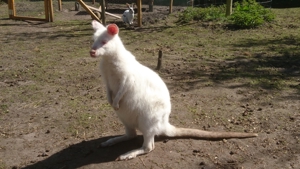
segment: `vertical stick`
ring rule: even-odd
[[[226,16],[230,16],[232,13],[232,6],[233,0],[227,0],[226,3]]]
[[[8,10],[9,18],[12,19],[13,17],[13,7],[12,6],[13,0],[8,0]]]
[[[11,6],[10,16],[11,14],[10,18],[14,18],[16,14],[15,5],[15,4],[14,0],[11,0],[10,8]],[[10,0],[9,0],[9,1],[10,1]]]
[[[60,12],[62,9],[62,0],[58,0],[58,8]]]
[[[170,0],[169,10],[169,14],[171,14],[173,10],[173,0]]]
[[[158,62],[157,65],[156,70],[160,70],[162,63],[162,52],[163,51],[159,50]]]
[[[48,0],[49,4],[48,3],[50,17],[50,22],[53,22],[53,14],[54,16],[53,11],[53,5],[52,0]]]
[[[44,0],[45,16],[46,23],[47,21],[48,23],[50,19],[49,16],[49,10],[48,6],[49,6],[48,0]]]
[[[153,10],[154,0],[149,0],[148,4],[149,2],[149,12],[153,12]]]
[[[92,4],[95,4],[95,0],[92,0]],[[101,3],[101,2],[100,1],[100,3]]]
[[[141,27],[142,25],[142,0],[137,0],[138,14],[138,26]]]
[[[101,14],[102,24],[105,25],[106,25],[105,11],[105,4],[104,0],[100,0],[101,10]]]

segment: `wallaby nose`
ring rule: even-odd
[[[90,52],[90,56],[92,57],[96,57],[96,50],[91,49]]]

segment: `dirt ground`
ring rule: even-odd
[[[63,2],[63,11],[55,11],[54,23],[48,23],[28,21],[17,21],[8,19],[7,4],[0,4],[0,162],[0,169],[25,169],[122,168],[147,168],[254,169],[295,169],[300,168],[300,32],[300,9],[289,9],[288,16],[278,11],[278,17],[283,19],[270,26],[256,30],[228,30],[218,24],[200,23],[179,26],[174,23],[178,12],[183,10],[183,7],[175,7],[173,15],[168,16],[168,7],[156,7],[153,13],[143,12],[143,28],[127,29],[120,20],[108,18],[108,22],[117,23],[120,27],[120,35],[125,45],[137,58],[142,63],[154,69],[157,63],[157,49],[163,50],[163,65],[159,73],[169,87],[172,103],[171,123],[179,127],[195,128],[212,131],[229,131],[254,132],[259,134],[258,138],[213,140],[164,138],[156,137],[155,151],[128,161],[114,161],[119,155],[141,146],[144,138],[140,135],[135,139],[106,148],[99,147],[100,143],[110,138],[124,133],[124,128],[106,101],[106,96],[98,70],[99,59],[90,58],[88,52],[92,42],[91,17],[82,11],[74,11],[74,2]],[[108,11],[120,15],[126,8],[121,5],[110,5]],[[27,10],[27,6],[20,6],[20,13]],[[230,40],[224,43],[221,39]]]

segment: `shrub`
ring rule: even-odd
[[[179,15],[179,19],[178,21],[182,23],[187,23],[193,20],[200,21],[198,20],[205,21],[213,21],[225,19],[225,13],[226,9],[225,5],[224,5],[216,7],[214,6],[213,6],[206,8],[197,8],[189,7],[185,10]]]
[[[254,0],[242,0],[244,1],[234,3],[234,11],[230,18],[230,19],[233,23],[235,25],[242,28],[253,28],[263,24],[265,21],[268,22],[274,20],[275,16],[270,9],[265,8],[259,4]]]

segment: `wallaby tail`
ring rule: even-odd
[[[165,135],[169,137],[189,137],[194,138],[213,139],[219,139],[238,138],[247,138],[256,137],[259,135],[255,133],[250,133],[232,132],[221,132],[207,131],[195,129],[185,128],[177,128],[174,126],[170,124],[166,131]]]

